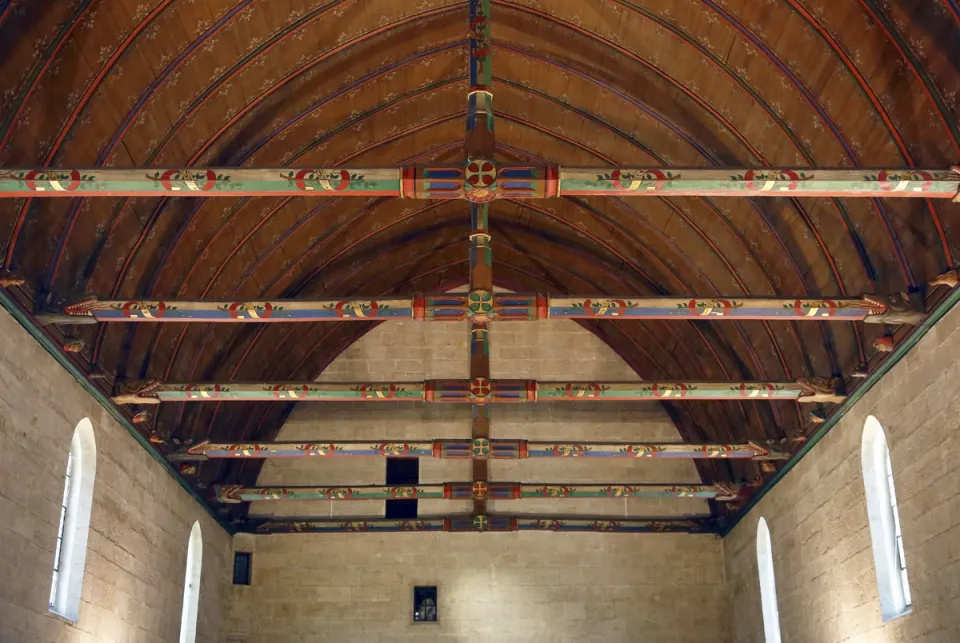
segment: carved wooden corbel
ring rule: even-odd
[[[866,305],[871,309],[871,313],[864,319],[864,323],[885,324],[903,324],[914,325],[920,323],[925,317],[924,303],[922,293],[907,293],[902,292],[889,295],[865,294],[863,298]]]
[[[24,285],[24,281],[22,278],[18,277],[7,271],[0,270],[0,288],[7,288]]]
[[[839,379],[835,378],[828,380],[825,378],[810,378],[808,379],[800,379],[797,383],[801,386],[802,391],[797,401],[801,403],[842,403],[847,397],[839,393],[840,383]]]
[[[222,503],[229,503],[234,504],[242,502],[240,495],[243,486],[238,484],[233,484],[231,485],[215,485],[214,488],[216,499]]]
[[[826,420],[826,416],[823,411],[818,409],[819,410],[808,411],[808,418],[812,423],[817,424],[823,424]]]
[[[151,405],[160,403],[159,398],[153,394],[155,390],[160,384],[157,380],[133,382],[120,383],[118,393],[111,398],[114,403],[120,405],[134,404]]]
[[[942,273],[927,283],[931,287],[942,285],[953,288],[960,284],[960,269],[954,268]]]
[[[884,353],[891,353],[895,348],[895,342],[893,336],[886,335],[881,337],[874,339],[872,343],[873,348],[879,352]]]

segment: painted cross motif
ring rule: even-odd
[[[488,494],[488,486],[486,482],[478,481],[473,484],[472,489],[472,494],[475,499],[485,499]]]
[[[464,178],[465,182],[464,189],[464,198],[475,203],[486,203],[496,198],[498,194],[497,183],[497,167],[492,161],[485,159],[471,159],[467,163]]]
[[[470,388],[470,392],[471,398],[474,403],[485,403],[489,400],[491,389],[490,380],[482,377],[478,377],[471,381]]]
[[[469,293],[467,311],[467,317],[472,321],[483,322],[491,320],[494,309],[494,300],[491,292],[482,290],[474,290]]]
[[[472,444],[472,455],[477,458],[487,458],[490,452],[490,443],[488,439],[484,438],[474,438]]]

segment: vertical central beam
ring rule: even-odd
[[[492,259],[488,221],[489,207],[487,203],[470,203],[471,225],[469,261],[470,292],[467,315],[471,323],[470,340],[469,374],[471,385],[473,450],[475,455],[484,456],[489,453],[489,419],[487,403],[490,397],[489,323],[493,308],[492,292],[493,288]],[[469,60],[470,80],[465,148],[468,168],[475,161],[480,168],[484,161],[493,164],[495,151],[494,120],[491,85],[492,76],[490,42],[490,0],[470,0]],[[474,505],[474,521],[481,530],[486,512],[486,493],[488,478],[488,462],[485,456],[473,459]]]
[[[469,63],[470,89],[469,87],[466,141],[466,152],[468,159],[480,157],[492,161],[495,151],[493,100],[491,88],[492,76],[490,34],[490,0],[470,0]]]
[[[492,311],[492,252],[489,244],[487,204],[471,204],[470,267],[470,291],[468,307],[468,314],[471,320],[469,371],[473,417],[472,434],[475,454],[482,455],[489,452],[489,420],[487,403],[490,399],[491,387],[488,322]],[[486,511],[485,493],[481,494],[477,491],[485,491],[488,478],[487,458],[473,460],[473,479],[475,483],[475,515],[484,515]]]

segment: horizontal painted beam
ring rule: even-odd
[[[247,487],[239,485],[220,486],[216,488],[217,500],[224,503],[288,500],[377,500],[400,499],[463,499],[468,500],[546,498],[621,498],[626,497],[711,499],[726,501],[737,499],[741,489],[740,485],[704,485],[700,484],[688,485],[652,484],[646,483],[560,484],[475,481],[407,486],[362,485],[342,486],[269,486]]]
[[[478,515],[457,516],[403,520],[369,519],[362,518],[331,520],[304,518],[280,519],[249,519],[243,530],[259,534],[388,532],[495,532],[540,531],[623,533],[657,533],[670,532],[693,533],[716,533],[715,519],[705,516],[697,516],[682,518],[624,519],[609,520],[605,518]]]
[[[69,323],[78,317],[102,322],[186,322],[259,323],[409,319],[432,321],[532,321],[548,319],[632,319],[707,320],[864,321],[870,323],[918,323],[923,317],[922,301],[902,295],[865,295],[859,298],[834,298],[830,299],[725,297],[699,298],[649,298],[628,296],[548,297],[536,294],[491,294],[485,290],[470,293],[422,295],[407,298],[244,301],[152,300],[102,300],[90,298],[65,307],[64,316],[49,316],[50,323]]]
[[[507,459],[593,457],[616,458],[701,459],[735,459],[780,460],[789,458],[789,454],[772,444],[762,445],[755,442],[732,444],[715,443],[697,444],[680,443],[582,442],[534,441],[476,438],[472,439],[442,439],[416,442],[398,441],[339,441],[218,443],[203,441],[170,456],[171,460],[180,461],[233,458],[237,459],[356,457],[428,457],[454,459]]]
[[[724,169],[603,167],[591,168],[563,168],[533,163],[520,165],[498,164],[490,159],[473,158],[456,165],[421,165],[398,168],[278,168],[249,169],[229,168],[0,168],[0,198],[30,197],[167,196],[220,197],[271,195],[280,196],[392,196],[427,199],[464,199],[477,203],[500,198],[522,199],[585,195],[618,196],[792,196],[959,198],[960,176],[956,168],[931,169],[899,168],[855,169],[791,168],[728,168]]]
[[[724,297],[694,297],[650,298],[623,296],[563,297],[549,297],[547,303],[547,317],[552,318],[577,319],[652,319],[717,321],[721,320],[862,321],[869,323],[918,324],[924,316],[922,302],[900,293],[889,296],[868,294],[858,298],[768,298],[732,296]]]
[[[331,196],[400,196],[400,170],[395,168],[350,168],[302,169],[280,168],[250,169],[228,168],[149,168],[127,169],[99,168],[76,169],[42,168],[0,168],[0,197],[58,197],[165,196],[209,197],[326,195]]]
[[[559,171],[561,196],[586,195],[623,196],[658,195],[669,196],[791,196],[956,198],[960,189],[960,174],[956,169],[831,169],[809,168],[702,169],[636,168],[564,168]]]
[[[204,382],[182,383],[154,381],[123,383],[113,401],[118,404],[157,404],[162,402],[289,401],[345,401],[368,402],[399,401],[441,403],[514,403],[548,401],[649,401],[732,400],[736,401],[791,400],[803,403],[840,403],[846,398],[837,391],[838,382],[817,378],[799,380],[795,382],[709,382],[689,381],[667,382],[540,382],[533,380],[491,380],[476,378],[472,380],[428,380],[420,382],[333,383],[293,381],[271,382]]]

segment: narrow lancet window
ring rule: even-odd
[[[191,530],[188,546],[184,585],[184,590],[179,643],[195,643],[196,639],[200,585],[202,565],[202,536],[199,522],[195,522]]]
[[[772,550],[772,546],[769,528],[765,519],[761,517],[759,521],[757,535],[757,554],[762,613],[765,638],[765,643],[781,643],[781,638]]]
[[[888,621],[909,613],[911,608],[911,601],[902,536],[890,455],[883,429],[876,417],[868,416],[864,426],[861,455],[867,512],[872,542],[882,620]]]
[[[49,610],[71,621],[77,621],[78,617],[88,538],[96,467],[96,447],[92,423],[85,418],[76,426],[67,458],[64,487],[60,508],[49,604]]]

